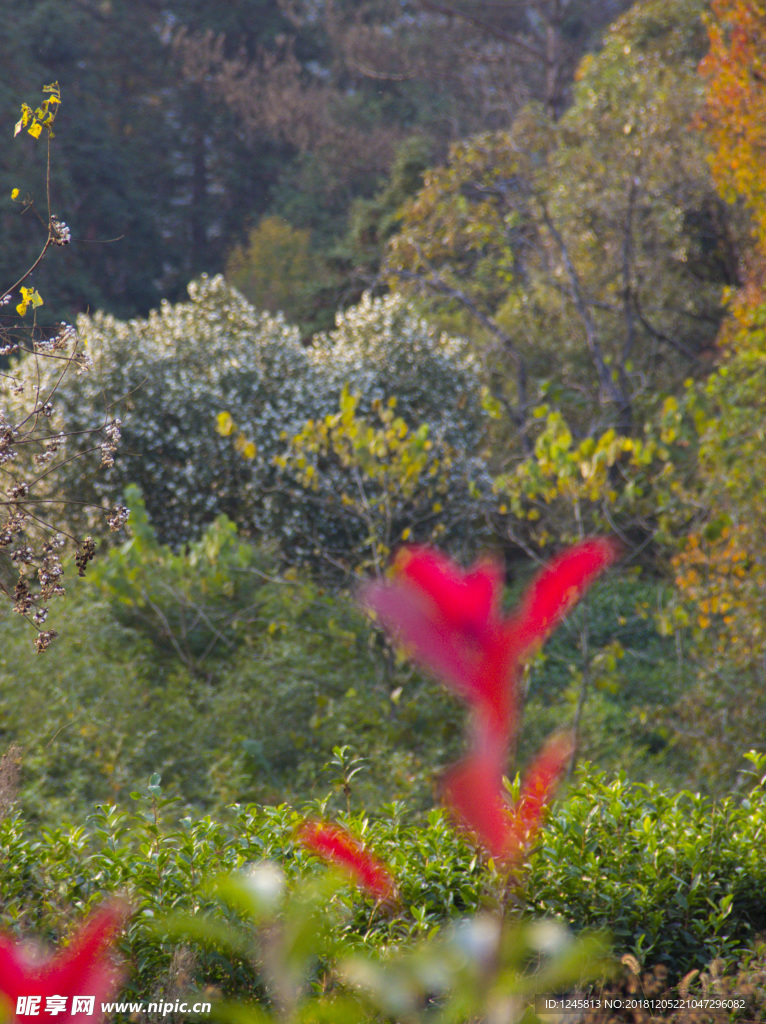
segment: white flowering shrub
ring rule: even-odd
[[[123,448],[106,475],[76,473],[69,484],[74,493],[114,491],[115,485],[139,484],[159,541],[176,547],[196,538],[222,512],[245,530],[272,538],[290,561],[317,563],[316,554],[332,540],[333,551],[358,544],[357,530],[338,520],[339,510],[319,501],[284,454],[309,420],[321,421],[336,412],[344,384],[360,396],[359,413],[372,416],[380,398],[397,397],[397,411],[415,427],[425,425],[434,442],[447,443],[456,453],[447,501],[453,504],[467,494],[467,480],[483,428],[479,374],[463,343],[437,334],[396,298],[369,300],[338,317],[336,330],[318,338],[314,349],[303,348],[297,331],[278,316],[258,312],[221,277],[200,279],[189,286],[190,302],[164,306],[145,319],[122,322],[103,314],[79,318],[78,328],[96,371],[66,383],[59,400],[68,429],[85,431],[108,416],[120,418]]]
[[[475,451],[480,444],[485,426],[485,416],[481,406],[481,369],[466,340],[445,335],[414,314],[404,298],[394,295],[373,299],[367,293],[357,306],[337,315],[335,331],[317,336],[308,354],[310,362],[324,373],[336,407],[344,385],[352,393],[360,396],[360,411],[368,414],[376,398],[384,403],[391,397],[397,398],[397,412],[412,426],[428,424],[432,432],[463,452]]]
[[[97,491],[138,483],[160,542],[178,546],[195,537],[222,512],[238,523],[265,530],[272,521],[267,509],[276,471],[271,463],[281,444],[280,433],[300,425],[316,407],[316,387],[310,385],[311,371],[297,332],[277,316],[259,313],[220,277],[200,279],[189,285],[190,302],[164,305],[147,318],[123,322],[102,313],[78,318],[78,331],[96,367],[88,377],[71,380],[61,391],[60,400],[69,429],[85,429],[103,420],[105,403],[121,419],[124,450],[104,477],[73,475],[70,487]],[[256,444],[251,459],[245,461],[215,429],[216,415],[223,408],[231,409]]]

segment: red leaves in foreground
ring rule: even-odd
[[[553,560],[536,578],[516,614],[503,619],[500,608],[503,574],[499,563],[484,560],[466,573],[440,553],[423,548],[409,548],[400,553],[395,563],[396,577],[393,581],[369,584],[362,592],[362,600],[412,653],[415,659],[438,675],[473,707],[479,719],[479,726],[491,742],[507,743],[515,728],[515,683],[523,658],[542,642],[600,572],[617,558],[616,544],[603,538],[582,543]]]
[[[0,1015],[6,1001],[11,1022],[26,1020],[29,1015],[57,1020],[60,1024],[76,1021],[88,1021],[92,1024],[101,1019],[101,1001],[109,999],[120,983],[121,975],[108,960],[107,953],[114,936],[127,917],[128,909],[124,903],[112,902],[91,916],[82,926],[68,946],[47,961],[41,962],[33,960],[24,946],[7,936],[0,936]]]
[[[298,831],[297,838],[307,849],[326,860],[348,871],[356,883],[380,901],[395,898],[396,888],[393,878],[384,864],[367,851],[364,846],[346,831],[339,826],[312,820],[303,823]]]
[[[487,749],[478,748],[446,774],[442,782],[446,800],[464,825],[477,835],[488,852],[498,861],[518,860],[534,839],[540,826],[543,814],[568,766],[574,747],[572,733],[563,733],[552,736],[531,766],[517,802],[511,808],[505,799],[502,782],[504,756],[493,757]]]
[[[599,574],[618,558],[618,546],[609,539],[594,539],[577,545],[554,559],[533,582],[516,612],[503,618],[500,607],[503,573],[498,562],[482,561],[466,573],[440,553],[418,547],[405,549],[396,560],[394,581],[368,584],[362,595],[363,602],[375,612],[385,627],[409,648],[414,658],[430,669],[470,704],[475,716],[475,736],[470,754],[447,774],[444,787],[449,803],[466,825],[474,831],[495,858],[516,858],[537,830],[543,810],[572,755],[572,737],[559,736],[550,741],[533,766],[516,808],[507,806],[501,785],[508,745],[516,727],[516,688],[522,662],[548,635]]]

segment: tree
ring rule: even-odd
[[[674,718],[682,740],[708,778],[729,782],[741,766],[742,747],[761,745],[766,712],[763,692],[766,640],[763,628],[766,551],[760,482],[763,478],[763,405],[766,311],[763,270],[766,251],[766,206],[760,171],[763,129],[759,119],[766,108],[766,89],[759,65],[766,36],[766,14],[759,3],[714,0],[708,27],[710,49],[700,67],[708,92],[699,122],[712,146],[711,170],[725,199],[744,205],[752,217],[753,232],[743,252],[744,287],[727,291],[728,310],[719,335],[720,364],[703,384],[689,390],[687,404],[697,432],[693,474],[683,482],[688,513],[680,529],[674,564],[678,594],[663,623],[667,630],[684,628],[689,635],[688,654],[697,674]]]
[[[403,4],[378,0],[364,3],[290,3],[294,18],[320,18],[346,71],[391,90],[415,90],[412,101],[425,111],[418,116],[430,121],[441,139],[453,138],[487,128],[507,126],[520,106],[531,98],[542,101],[553,118],[560,116],[567,102],[573,69],[583,50],[593,45],[604,25],[627,5],[622,2],[581,2],[577,0],[515,0],[502,4],[478,0],[409,0]]]
[[[266,211],[271,187],[292,159],[286,146],[260,135],[247,140],[233,114],[211,103],[200,84],[184,75],[169,46],[174,28],[187,22],[201,31],[213,22],[230,29],[232,39],[269,40],[287,25],[275,1],[262,4],[246,0],[227,6],[226,17],[190,0],[76,1],[62,9],[52,0],[30,0],[18,22],[8,26],[0,41],[0,59],[17,85],[5,90],[6,104],[21,102],[23,91],[40,78],[59,76],[67,96],[56,182],[58,213],[72,225],[72,242],[66,266],[51,262],[38,268],[36,282],[55,316],[100,308],[119,316],[146,315],[163,297],[178,298],[194,275],[222,270],[230,243]],[[5,214],[2,223],[5,242],[0,258],[3,280],[27,258],[31,237]],[[2,153],[1,173],[19,177],[25,157]],[[39,192],[44,183],[24,173],[20,176]]]
[[[711,166],[715,180],[723,197],[730,201],[743,201],[752,213],[760,249],[766,247],[766,189],[761,171],[766,140],[766,92],[763,87],[763,58],[766,41],[766,11],[758,0],[713,0],[708,30],[709,50],[700,66],[700,71],[706,81],[706,102],[700,120],[712,149]]]
[[[695,677],[674,718],[681,739],[712,783],[730,781],[741,766],[742,749],[761,746],[766,715],[764,691],[766,593],[766,538],[761,511],[764,466],[762,397],[766,381],[764,377],[766,305],[738,310],[736,332],[731,320],[727,327],[727,346],[721,364],[705,383],[690,394],[689,402],[698,430],[696,467],[684,490],[688,512],[673,561],[678,597],[663,619],[664,630],[682,629],[688,639],[687,657],[695,669]]]
[[[354,303],[372,282],[388,230],[383,222],[381,238],[376,239],[375,206],[395,198],[385,179],[396,189],[402,153],[415,138],[438,154],[455,138],[489,127],[505,127],[530,96],[541,98],[557,117],[567,101],[574,59],[594,42],[606,21],[625,5],[621,0],[537,0],[531,3],[492,4],[436,3],[422,1],[358,3],[283,1],[280,5],[288,26],[268,39],[227,30],[228,21],[202,28],[205,19],[185,15],[173,37],[172,50],[184,81],[195,83],[213,103],[233,114],[237,131],[253,143],[265,138],[282,145],[296,158],[286,160],[271,194],[270,211],[300,229],[311,229],[313,250],[326,264],[321,286],[314,288],[316,306]],[[375,187],[378,191],[370,208],[363,206]],[[367,279],[347,286],[350,273]],[[321,327],[321,310],[311,319]]]
[[[310,314],[309,306],[311,283],[319,269],[317,260],[310,251],[310,232],[296,229],[280,218],[266,216],[250,231],[246,246],[237,246],[228,255],[226,267],[226,279],[236,288],[257,308],[275,314],[281,312],[293,323],[304,321]]]
[[[391,243],[388,267],[392,284],[409,292],[417,289],[453,328],[472,329],[495,376],[494,391],[508,411],[517,452],[532,453],[534,429],[529,417],[542,392],[562,410],[578,436],[597,433],[612,423],[622,434],[631,434],[643,396],[677,386],[701,364],[701,353],[713,345],[721,314],[720,289],[736,280],[735,234],[710,181],[702,138],[687,130],[701,99],[695,68],[703,49],[702,0],[672,5],[644,0],[610,28],[603,50],[580,64],[573,104],[555,125],[540,107],[527,106],[507,132],[478,135],[452,147],[447,165],[427,173],[423,189],[405,210],[401,230]]]

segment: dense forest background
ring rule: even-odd
[[[9,284],[33,261],[47,230],[10,191],[18,187],[42,209],[46,170],[43,146],[10,135],[19,107],[46,82],[59,81],[62,100],[51,151],[52,210],[71,227],[72,244],[52,249],[28,282],[45,298],[36,322],[73,321],[95,367],[59,382],[50,430],[68,432],[70,460],[35,479],[35,496],[56,508],[58,529],[94,535],[99,557],[56,609],[59,652],[35,657],[24,617],[2,612],[0,737],[23,748],[23,795],[30,814],[55,817],[104,798],[126,799],[136,780],[156,773],[190,806],[219,810],[235,799],[275,800],[321,790],[334,745],[368,758],[367,802],[406,796],[422,809],[432,802],[432,769],[459,752],[461,709],[389,647],[353,605],[353,588],[407,541],[437,543],[463,562],[491,549],[506,559],[509,603],[550,552],[596,532],[618,535],[624,560],[526,669],[524,759],[557,724],[575,723],[582,759],[644,779],[716,793],[741,785],[745,750],[764,748],[764,542],[760,504],[763,425],[763,141],[763,17],[736,0],[528,0],[524,2],[233,0],[223,8],[188,0],[31,0],[0,38],[0,105],[9,129],[0,157],[1,278]],[[124,497],[132,512],[128,542],[103,531],[81,503],[112,505]],[[123,442],[111,466],[90,434],[117,416]],[[16,324],[15,299],[2,315],[5,327]]]
[[[76,246],[66,265],[47,268],[46,291],[70,312],[101,309],[123,317],[145,315],[163,299],[178,300],[194,276],[223,272],[235,249],[264,218],[276,217],[293,230],[281,244],[322,269],[318,281],[295,265],[285,282],[278,249],[262,256],[257,296],[274,312],[282,301],[308,322],[332,323],[327,311],[348,302],[372,282],[381,242],[370,219],[383,222],[418,185],[424,168],[443,159],[450,144],[477,132],[507,128],[523,105],[534,99],[558,117],[571,99],[572,74],[580,58],[597,44],[603,29],[627,4],[612,0],[497,4],[234,2],[223,13],[197,2],[76,2],[65,7],[35,0],[3,35],[3,109],[15,111],[35,82],[60,79],[66,96],[57,166],[57,197],[61,216],[77,223]],[[3,279],[34,249],[34,241],[8,210],[4,213]],[[3,174],[41,174],[27,165],[28,155],[8,147],[2,156]],[[364,203],[380,192],[387,208],[373,211]]]

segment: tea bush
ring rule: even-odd
[[[717,803],[688,792],[670,796],[656,787],[636,785],[584,769],[550,819],[510,902],[522,917],[557,916],[577,930],[604,927],[613,934],[615,954],[632,953],[642,965],[665,964],[672,980],[721,956],[732,967],[743,956],[766,921],[762,898],[766,875],[760,840],[766,821],[765,762],[754,754],[755,786],[741,799],[728,798]],[[0,822],[0,855],[6,868],[0,879],[0,927],[18,932],[59,936],[69,919],[113,891],[127,894],[136,911],[121,948],[133,973],[124,998],[150,998],[169,984],[173,968],[172,927],[157,924],[171,911],[202,912],[230,922],[230,913],[213,902],[207,882],[219,872],[239,871],[264,859],[278,863],[292,883],[325,870],[295,840],[295,829],[306,814],[325,814],[326,799],[302,806],[234,805],[227,822],[186,814],[178,802],[164,798],[157,775],[126,810],[107,804],[96,807],[84,825],[31,827],[17,811]],[[417,937],[443,930],[446,924],[509,899],[502,878],[453,830],[442,811],[434,810],[418,825],[402,803],[393,803],[375,815],[341,814],[338,819],[389,864],[403,896],[398,910],[384,910],[351,886],[335,898],[350,911],[339,928],[350,948],[377,950],[408,947]],[[252,967],[209,945],[194,952],[194,984],[247,998],[258,991]]]
[[[556,811],[545,832],[539,853],[531,860],[528,880],[529,908],[541,913],[562,915],[577,928],[606,925],[612,933],[617,954],[632,953],[644,964],[663,963],[677,976],[720,956],[732,958],[766,926],[766,913],[761,895],[766,877],[760,837],[766,814],[766,794],[763,788],[764,756],[752,755],[760,779],[750,793],[738,800],[731,796],[717,801],[686,790],[672,796],[654,785],[630,784],[622,774],[613,780],[601,773],[589,773]]]

